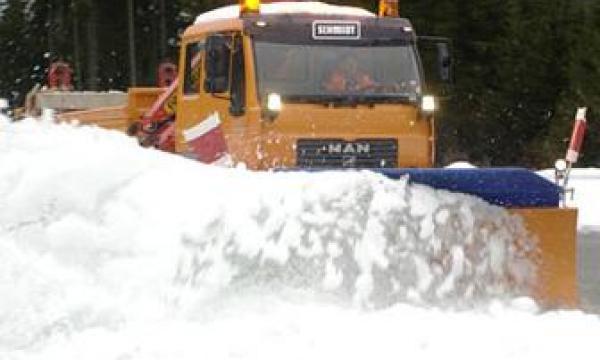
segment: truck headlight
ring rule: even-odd
[[[281,97],[279,94],[275,93],[269,93],[267,97],[267,110],[270,112],[274,113],[278,113],[280,112],[282,108],[282,104]]]
[[[263,103],[262,110],[261,114],[262,118],[268,121],[273,121],[277,118],[279,114],[282,109],[282,101],[281,96],[277,93],[269,93]]]
[[[421,110],[426,113],[432,113],[436,110],[435,97],[430,95],[426,95],[422,97],[421,104]]]

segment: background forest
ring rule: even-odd
[[[441,164],[456,160],[468,160],[479,165],[516,165],[547,168],[565,151],[576,107],[581,106],[600,109],[600,0],[400,0],[401,15],[412,20],[418,34],[446,36],[452,39],[455,83],[443,101],[438,120],[439,147],[438,159]],[[201,12],[233,1],[180,0],[0,0],[0,97],[8,97],[14,106],[20,104],[25,94],[35,83],[43,82],[48,65],[52,60],[62,58],[74,65],[76,88],[90,90],[126,89],[130,85],[154,85],[157,65],[165,59],[176,60],[179,35]],[[587,165],[600,166],[600,117],[591,112],[588,117],[589,127],[582,160]],[[374,9],[377,1],[328,1]],[[135,48],[129,47],[131,35]],[[127,31],[132,25],[134,33]]]

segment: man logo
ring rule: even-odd
[[[330,143],[323,149],[325,153],[332,154],[370,154],[370,143]]]
[[[338,154],[342,153],[342,144],[340,143],[332,144],[334,143],[330,144],[326,147],[326,152],[330,154]]]

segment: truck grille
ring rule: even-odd
[[[391,168],[397,167],[397,161],[398,145],[396,139],[361,139],[353,141],[348,141],[337,139],[298,139],[296,146],[297,166],[304,168]]]

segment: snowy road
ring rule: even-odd
[[[579,267],[578,269],[580,294],[582,303],[585,308],[600,314],[600,232],[580,232],[578,236],[578,245]]]
[[[14,124],[0,122],[0,360],[61,359],[119,360],[156,359],[443,359],[598,359],[599,316],[579,311],[540,311],[530,299],[509,296],[519,292],[519,287],[506,287],[504,276],[526,280],[518,270],[528,269],[523,257],[507,248],[507,241],[523,231],[504,211],[472,198],[392,181],[368,173],[328,174],[271,174],[205,167],[175,156],[143,149],[121,134],[94,129],[25,122]],[[582,286],[593,301],[598,253],[588,249],[599,245],[587,237],[581,242]]]

